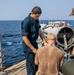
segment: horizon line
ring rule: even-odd
[[[48,19],[48,20],[71,20],[71,19]],[[14,20],[0,20],[0,21],[22,21],[22,20],[15,20],[15,19]],[[40,20],[43,20],[43,19],[40,19]],[[47,19],[45,19],[46,21]],[[73,20],[73,19],[72,20]]]

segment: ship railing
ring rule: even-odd
[[[1,41],[1,36],[0,39],[0,71],[3,70],[2,61],[2,52]]]
[[[3,71],[3,73],[5,68],[7,68],[3,66],[3,63],[6,61],[3,61],[3,57],[5,57],[16,58],[20,56],[24,56],[22,54],[20,55],[9,55],[5,54],[7,55],[3,54],[2,53],[2,38],[10,37],[15,36],[20,36],[20,34],[13,34],[15,35],[10,35],[6,36],[8,35],[2,36],[0,36],[0,72]],[[10,54],[11,54],[11,53],[10,52]],[[23,60],[23,59],[22,58],[22,60]],[[20,59],[20,61],[21,61],[21,60]]]

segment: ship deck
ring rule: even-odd
[[[25,59],[11,66],[6,69],[4,69],[4,72],[0,72],[0,75],[27,75],[26,68],[26,60]]]

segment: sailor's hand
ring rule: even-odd
[[[34,49],[32,50],[35,55],[37,51],[37,50],[38,49]]]

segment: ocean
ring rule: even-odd
[[[25,59],[25,55],[22,49],[22,42],[21,29],[21,22],[23,21],[19,20],[14,20],[16,21],[12,20],[14,21],[0,21],[0,35],[4,36],[3,37],[2,39],[1,37],[2,47],[3,61],[3,66],[5,66],[6,67],[16,63],[17,62],[21,60]],[[74,28],[74,20],[60,20],[63,21],[67,21],[65,22],[70,23]],[[47,24],[49,20],[40,20],[40,24],[41,23],[43,22]],[[54,21],[59,21],[57,20],[56,20]]]

